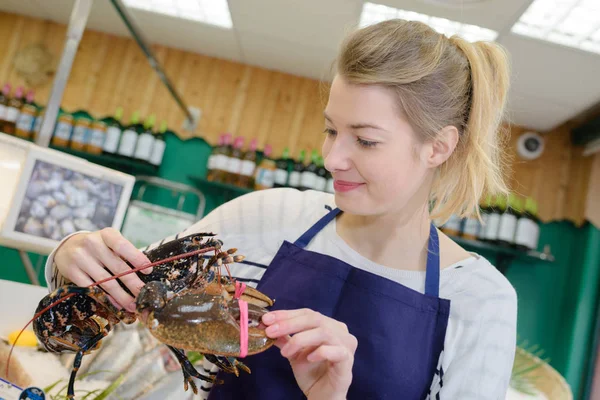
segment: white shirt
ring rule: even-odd
[[[486,258],[471,252],[471,257],[441,270],[439,297],[451,300],[450,313],[443,352],[438,363],[438,370],[431,384],[430,399],[475,399],[480,400],[505,399],[513,364],[516,341],[517,295],[511,284]],[[219,207],[177,236],[203,232],[214,232],[224,243],[224,248],[238,248],[237,254],[245,255],[245,260],[260,266],[238,263],[230,265],[231,275],[255,287],[284,240],[294,241],[329,210],[324,207],[335,208],[334,196],[327,193],[284,188],[258,191],[237,198]],[[315,236],[306,249],[337,258],[353,266],[390,279],[419,292],[424,293],[425,272],[406,270],[399,265],[392,268],[375,263],[362,256],[345,243],[337,234],[334,220]],[[64,281],[53,268],[53,253],[46,264],[46,278],[51,291]],[[217,367],[205,361],[205,372],[216,372]],[[202,381],[203,394],[207,397],[210,385]],[[157,247],[157,242],[146,249]],[[173,240],[175,236],[163,240]]]

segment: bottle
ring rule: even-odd
[[[87,112],[81,110],[73,113],[74,120],[74,124],[73,133],[71,138],[70,147],[74,149],[82,152],[87,145],[89,141],[92,118]]]
[[[288,186],[289,174],[290,176],[289,169],[289,149],[285,148],[280,158],[276,160],[276,168],[274,180],[274,187],[284,187]]]
[[[272,152],[272,148],[270,145],[266,145],[264,150],[264,154],[263,158],[260,163],[257,167],[255,173],[255,184],[254,189],[259,190],[269,189],[274,187],[275,181],[275,173],[277,169],[276,162],[270,158]]]
[[[162,120],[160,129],[156,135],[152,149],[152,152],[149,161],[153,165],[159,167],[161,165],[166,147],[166,142],[164,137],[167,130],[167,122]]]
[[[134,153],[134,158],[145,162],[149,162],[154,142],[154,137],[152,129],[153,129],[155,121],[155,116],[151,114],[146,120],[144,124],[144,129],[139,135]]]
[[[324,165],[324,161],[322,156],[319,156],[317,160],[317,165],[318,169],[317,170],[316,177],[315,190],[326,192],[327,182],[327,176],[328,172],[325,168]]]
[[[5,84],[0,95],[0,131],[4,132],[4,126],[6,122],[6,115],[7,107],[10,96],[11,87],[10,84]]]
[[[481,226],[481,224],[476,214],[472,214],[465,218],[464,217],[462,235],[465,239],[473,240],[477,240]]]
[[[525,201],[524,211],[520,218],[518,219],[515,236],[515,244],[516,248],[526,251],[529,250],[536,250],[538,246],[540,228],[539,223],[539,219],[537,215],[537,204],[533,199],[528,197]]]
[[[22,105],[18,119],[16,123],[16,128],[15,132],[16,136],[23,138],[28,140],[33,139],[34,125],[37,113],[37,108],[34,103],[34,91],[28,91],[26,98],[26,102]]]
[[[23,102],[23,87],[18,87],[13,98],[9,99],[7,104],[5,117],[4,132],[8,134],[14,135],[16,130],[16,122],[18,119]]]
[[[490,202],[488,215],[486,219],[486,225],[484,231],[484,241],[493,244],[497,243],[500,220],[501,213],[504,211],[505,205],[504,207],[505,199],[494,197]]]
[[[254,174],[256,166],[257,158],[256,150],[257,148],[257,139],[252,139],[250,143],[249,148],[244,154],[242,158],[240,173],[235,183],[239,186],[245,188],[253,188],[255,183],[254,180]]]
[[[498,228],[498,232],[497,243],[504,246],[512,246],[514,242],[514,237],[516,229],[517,219],[517,215],[514,209],[514,195],[510,193],[508,200],[504,199],[502,201],[501,206],[504,206],[504,209],[500,216],[500,220]]]
[[[449,236],[453,236],[460,237],[462,234],[463,221],[457,214],[452,214],[449,218],[447,222],[443,225],[439,229]]]
[[[44,116],[45,116],[45,109],[42,107],[40,107],[36,117],[35,119],[33,131],[33,140],[35,141],[39,135],[41,128]]]
[[[316,150],[311,151],[311,161],[303,170],[301,174],[301,178],[300,187],[301,190],[316,190],[317,172],[318,168],[317,164],[318,160],[318,154]]]
[[[220,171],[217,167],[221,155],[225,150],[224,145],[224,141],[225,135],[219,135],[218,145],[212,149],[211,153],[208,158],[207,163],[207,172],[206,179],[209,181],[216,181]]]
[[[223,138],[223,148],[220,155],[218,156],[215,167],[217,170],[215,178],[215,181],[220,182],[226,182],[228,175],[228,167],[230,158],[233,152],[232,140],[233,140],[232,134],[226,133]]]
[[[90,128],[90,135],[89,140],[85,148],[85,151],[92,154],[102,154],[103,150],[103,146],[106,139],[106,123],[100,120],[92,121]]]
[[[51,144],[55,146],[66,147],[69,143],[73,130],[73,116],[69,113],[65,111],[60,108],[59,111],[58,118],[53,135],[51,142]]]
[[[132,157],[134,153],[139,134],[143,130],[143,126],[139,122],[139,112],[135,111],[132,115],[130,123],[122,133],[122,135],[117,154],[124,157]]]
[[[488,218],[491,212],[491,196],[489,195],[480,202],[480,210],[481,218],[480,227],[476,239],[480,241],[485,241],[485,232],[488,222]]]
[[[231,154],[229,155],[226,173],[226,178],[225,176],[224,182],[228,184],[234,184],[237,182],[239,174],[241,170],[243,152],[242,148],[243,148],[245,139],[242,137],[236,137]]]
[[[305,150],[301,150],[299,156],[298,160],[294,163],[293,168],[290,174],[289,181],[289,186],[293,188],[301,189],[301,177],[305,167],[304,162],[306,153]]]
[[[114,117],[106,117],[101,120],[106,123],[106,137],[103,144],[102,148],[103,154],[113,154],[117,153],[122,132],[123,128],[121,124],[121,120],[123,115],[123,110],[120,106],[116,110]]]

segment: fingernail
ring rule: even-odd
[[[273,335],[277,333],[278,329],[279,329],[278,324],[274,324],[276,325],[269,326],[265,331],[267,334],[268,335]]]
[[[262,320],[266,323],[271,323],[275,321],[275,316],[272,314],[270,313],[266,313],[268,314],[263,315]]]
[[[136,310],[136,305],[133,301],[132,303],[129,303],[126,308],[129,312],[135,312]]]

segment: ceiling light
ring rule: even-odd
[[[492,41],[497,38],[498,32],[485,28],[474,25],[465,24],[443,18],[435,17],[415,12],[395,8],[383,5],[366,2],[364,3],[359,25],[361,28],[370,25],[378,23],[386,20],[399,18],[400,19],[418,21],[425,23],[440,33],[449,37],[455,34],[471,42],[480,41]]]
[[[512,27],[511,31],[517,34],[547,41],[600,54],[600,1],[596,0],[534,0],[516,24]]]
[[[127,6],[155,13],[162,14],[178,18],[187,19],[230,29],[232,26],[232,21],[229,8],[226,0],[124,0]]]

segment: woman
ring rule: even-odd
[[[415,399],[428,398],[465,399],[504,399],[510,376],[515,346],[517,300],[513,287],[483,256],[468,252],[436,229],[431,220],[443,221],[453,213],[467,215],[475,213],[482,195],[507,193],[502,177],[499,133],[508,87],[508,67],[504,51],[493,43],[469,43],[456,37],[449,39],[421,23],[392,20],[353,32],[342,45],[326,108],[323,152],[326,167],[335,178],[335,195],[290,189],[276,189],[251,193],[223,205],[181,234],[216,231],[227,247],[236,247],[248,260],[232,266],[232,274],[276,299],[274,311],[264,317],[268,335],[277,339],[277,347],[244,360],[253,374],[218,376],[226,382],[211,389],[210,399],[256,398],[265,399]],[[128,268],[118,256],[137,266],[149,261],[115,230],[107,229],[95,233],[82,232],[64,240],[49,260],[47,279],[54,288],[64,277],[81,286],[109,276],[103,265],[115,274]],[[135,301],[113,282],[103,285],[117,303],[130,310]],[[121,278],[136,296],[142,284],[134,274]]]

